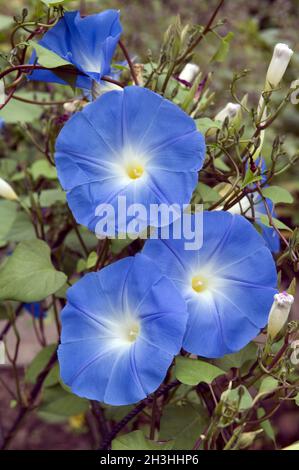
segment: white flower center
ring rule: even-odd
[[[138,339],[140,332],[141,328],[140,321],[135,317],[130,314],[125,314],[122,318],[118,317],[110,326],[112,335],[110,342],[111,346],[118,348],[121,347],[125,347],[126,348],[130,346]]]

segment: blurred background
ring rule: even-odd
[[[230,91],[230,87],[234,74],[248,68],[248,73],[238,84],[238,97],[247,93],[250,106],[256,106],[264,83],[267,67],[272,55],[273,46],[278,42],[286,42],[295,52],[284,80],[285,92],[291,82],[299,78],[299,36],[298,32],[299,0],[227,0],[217,19],[224,20],[223,25],[217,30],[222,36],[232,31],[234,35],[225,61],[220,64],[210,61],[216,49],[212,39],[202,41],[193,60],[199,65],[204,75],[212,71],[210,90],[216,94],[206,116],[213,118],[228,101],[233,101]],[[73,0],[66,5],[69,10],[80,9],[82,14],[90,14],[109,8],[120,9],[123,28],[123,40],[127,47],[131,56],[136,58],[136,62],[147,63],[150,56],[154,61],[158,55],[164,32],[179,13],[183,23],[195,23],[204,25],[218,2],[214,0],[81,0]],[[90,449],[90,428],[80,421],[80,415],[60,423],[52,422],[49,433],[49,423],[32,414],[14,441],[13,446],[20,449]],[[286,158],[290,158],[299,152],[299,105],[290,105],[280,117],[274,127],[267,131],[264,149],[264,157],[269,157],[275,135],[286,136],[285,144]],[[299,439],[298,425],[299,413],[291,404],[283,407],[272,422],[277,432],[277,445],[283,447]],[[24,7],[33,13],[40,0],[0,0],[0,52],[5,54],[9,49],[8,27],[12,24],[7,17],[20,14]],[[299,225],[299,163],[280,179],[279,183],[291,191],[294,197],[294,203],[290,205],[283,205],[278,208],[278,217],[291,226]],[[21,366],[26,366],[40,349],[32,332],[31,318],[24,316],[19,320],[22,333],[22,341],[20,353]],[[4,426],[11,421],[14,411],[14,406],[4,387],[0,387],[0,418]],[[272,441],[261,438],[255,442],[255,449],[275,447]],[[9,386],[11,380],[11,371],[7,368],[2,368],[0,372],[2,380]],[[51,326],[49,324],[47,341],[51,342]],[[0,320],[0,332],[4,323]]]

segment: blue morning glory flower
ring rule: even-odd
[[[174,357],[180,350],[187,320],[186,304],[170,280],[163,276],[155,264],[144,255],[140,254],[135,257],[129,257],[113,264],[95,273],[89,273],[69,289],[67,305],[62,312],[62,334],[58,354],[62,379],[77,395],[114,405],[123,405],[137,402],[156,390],[163,380]]]
[[[219,357],[239,350],[257,335],[262,327],[266,325],[275,290],[277,279],[275,265],[271,254],[260,235],[244,217],[221,211],[203,213],[203,246],[198,250],[184,250],[185,239],[155,240],[147,240],[143,252],[155,261],[161,269],[175,284],[187,302],[189,317],[183,347],[186,351],[206,357]]]
[[[115,10],[107,10],[100,13],[87,16],[82,18],[79,11],[67,12],[64,15],[53,28],[48,31],[39,42],[40,45],[55,53],[68,62],[74,65],[82,74],[77,76],[76,86],[80,88],[91,89],[92,80],[100,81],[101,77],[109,73],[111,61],[121,34],[122,28],[119,19],[119,12]],[[67,84],[64,80],[49,70],[36,70],[30,75],[30,79],[56,83]],[[32,64],[37,59],[35,52],[30,61]]]
[[[180,205],[188,204],[198,178],[198,170],[202,167],[205,151],[204,139],[197,129],[194,121],[176,105],[147,89],[130,85],[122,91],[112,91],[105,94],[76,114],[68,121],[60,133],[56,142],[56,164],[60,181],[67,194],[68,203],[78,223],[83,224],[100,235],[104,232],[98,227],[101,219],[99,208],[106,204],[111,204],[118,218],[120,196],[125,197],[127,207],[133,204],[141,204],[147,209],[152,204]],[[148,210],[145,215],[142,210],[136,217],[138,222],[137,234],[149,225],[160,226]],[[117,225],[113,234],[122,232],[131,218],[125,216],[123,225]]]

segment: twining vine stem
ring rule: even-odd
[[[7,449],[16,432],[18,431],[19,427],[23,421],[27,414],[32,408],[34,406],[35,402],[38,397],[44,383],[44,382],[53,366],[54,366],[57,360],[57,354],[56,349],[45,367],[39,375],[34,386],[31,391],[26,406],[22,405],[19,411],[17,418],[8,432],[0,448],[3,450]]]

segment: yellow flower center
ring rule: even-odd
[[[127,166],[126,170],[129,177],[129,178],[133,179],[137,179],[141,177],[143,175],[144,171],[144,169],[142,165],[137,163],[132,163]]]
[[[198,293],[200,293],[206,290],[208,286],[208,284],[207,279],[199,275],[198,276],[194,276],[192,279],[192,289]]]
[[[135,342],[139,334],[140,330],[139,324],[138,323],[134,323],[128,328],[127,335],[127,340],[132,343]]]

